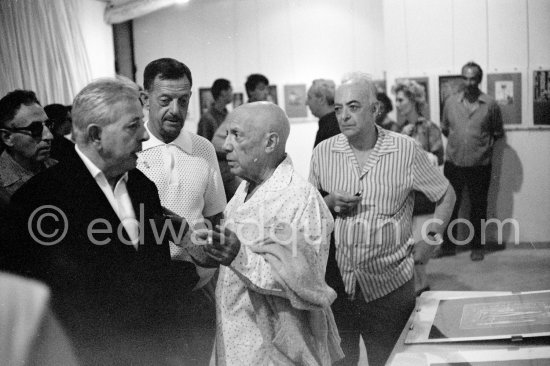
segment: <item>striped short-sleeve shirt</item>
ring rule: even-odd
[[[324,141],[314,149],[310,170],[309,180],[318,189],[328,192],[343,191],[353,194],[362,191],[362,199],[355,209],[346,215],[336,216],[335,223],[336,258],[348,294],[354,298],[356,285],[359,285],[366,301],[377,299],[397,289],[412,278],[414,265],[412,251],[414,242],[412,238],[412,215],[414,200],[414,190],[423,192],[431,200],[435,202],[445,194],[449,183],[440,171],[430,163],[426,153],[412,138],[377,127],[378,136],[377,141],[366,163],[360,168],[346,137],[340,134]]]

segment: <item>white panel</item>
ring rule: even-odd
[[[354,40],[353,49],[355,50],[354,59],[354,69],[364,71],[370,74],[376,79],[381,79],[383,75],[384,65],[383,19],[382,0],[355,0],[352,2],[353,10],[353,34]]]
[[[502,68],[527,68],[527,49],[528,45],[527,30],[527,4],[526,0],[488,0],[488,70],[492,70]]]
[[[487,65],[487,2],[478,0],[453,0],[453,31],[454,53],[452,68],[446,72],[450,74],[455,73],[460,73],[461,67],[466,63],[470,61],[474,61],[479,64],[482,68],[486,69]]]
[[[550,1],[546,0],[528,0],[528,17],[529,21],[528,25],[529,45],[529,67],[536,69],[540,67],[546,67],[550,66]]]
[[[405,1],[406,21],[406,33],[400,36],[407,38],[408,46],[409,73],[414,74],[421,74],[431,70],[436,70],[445,69],[452,65],[452,53],[453,49],[452,42],[452,4],[451,0],[424,0],[420,1]]]
[[[407,49],[408,47],[407,38],[404,0],[383,0],[383,7],[384,29],[385,60],[386,70],[390,73],[393,71],[404,72],[408,72],[408,54]]]

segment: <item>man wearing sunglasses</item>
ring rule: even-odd
[[[51,131],[51,124],[44,110],[40,104],[34,92],[25,90],[16,90],[9,93],[0,100],[0,135],[4,150],[0,156],[0,208],[5,208],[14,192],[33,176],[39,172],[57,163],[50,155],[51,142],[53,138]]]

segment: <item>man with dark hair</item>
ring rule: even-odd
[[[156,364],[172,356],[177,336],[186,329],[177,311],[180,302],[199,280],[192,264],[170,261],[168,240],[177,240],[162,233],[166,222],[155,185],[136,168],[137,153],[149,136],[143,125],[143,112],[135,86],[116,79],[101,79],[88,84],[74,99],[73,118],[76,144],[74,156],[33,177],[13,195],[10,210],[13,218],[12,249],[8,253],[17,252],[18,272],[44,281],[51,287],[53,309],[67,330],[82,364]]]
[[[245,87],[248,98],[248,102],[264,101],[268,100],[269,91],[268,87],[269,85],[269,81],[264,75],[260,74],[252,74],[248,76],[245,85]]]
[[[14,192],[33,176],[58,162],[50,157],[51,144],[53,137],[51,131],[52,125],[40,104],[34,92],[25,90],[16,90],[9,93],[0,100],[0,134],[2,143],[5,149],[0,156],[0,208],[4,210]]]
[[[314,144],[314,147],[324,140],[340,133],[340,129],[335,114],[334,107],[335,84],[332,80],[324,79],[315,79],[308,91],[306,104],[308,105],[313,115],[319,119],[319,128],[317,132]]]
[[[471,260],[476,261],[484,260],[484,255],[481,240],[481,222],[486,219],[488,194],[491,177],[491,162],[494,143],[498,139],[504,136],[503,124],[500,110],[498,105],[494,100],[479,89],[483,74],[481,67],[473,62],[469,62],[462,67],[462,74],[465,84],[464,91],[448,98],[445,103],[441,124],[441,131],[448,139],[444,172],[456,192],[457,198],[451,220],[457,219],[463,189],[467,186],[471,210],[470,221],[474,229],[473,239],[471,241]],[[456,250],[450,238],[446,236],[440,255],[453,255]],[[453,240],[457,237],[456,225],[453,225]]]
[[[65,137],[65,135],[70,135],[72,130],[72,123],[70,113],[70,109],[66,106],[59,104],[51,104],[44,107],[44,109],[50,120],[53,124],[53,130],[51,131],[54,137],[51,146],[51,155],[55,160],[61,161],[74,153],[74,143]]]
[[[139,155],[137,167],[155,183],[159,191],[161,203],[164,207],[185,219],[191,227],[190,233],[196,230],[215,227],[221,220],[226,203],[226,198],[214,147],[208,140],[188,131],[183,128],[191,95],[192,80],[189,68],[179,61],[172,59],[159,59],[146,66],[144,75],[145,91],[143,98],[144,106],[149,112],[149,118],[145,126],[151,138],[143,144],[143,150]],[[182,317],[187,320],[188,327],[186,333],[181,335],[186,341],[194,361],[189,360],[189,364],[207,364],[209,359],[209,350],[204,350],[212,345],[215,333],[215,313],[212,303],[208,301],[204,291],[196,291],[186,297]],[[179,245],[170,243],[172,260],[193,262],[201,279],[195,289],[203,287],[207,290],[212,290],[213,285],[208,284],[220,263],[207,255],[204,246],[197,246],[192,243],[188,234]]]
[[[232,102],[233,96],[233,91],[230,82],[225,79],[216,79],[211,87],[211,91],[214,101],[207,111],[202,116],[199,121],[198,126],[197,134],[205,138],[210,141],[214,135],[215,132],[225,119],[228,112],[226,108],[226,105]]]

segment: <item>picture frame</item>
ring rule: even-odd
[[[199,106],[200,114],[201,118],[202,116],[205,112],[207,112],[211,105],[214,101],[210,88],[202,87],[200,88],[199,89]]]
[[[285,110],[289,118],[303,118],[307,117],[307,108],[306,103],[307,97],[305,84],[293,84],[291,85],[285,85],[284,90]]]
[[[233,96],[233,104],[232,102],[233,110],[244,103],[244,97],[243,93],[239,93],[234,93]]]
[[[518,125],[522,124],[522,86],[521,73],[493,73],[487,75],[487,94],[493,98],[497,103],[501,110],[503,122],[504,125]]]
[[[533,121],[534,125],[550,125],[550,70],[538,70],[533,72]]]
[[[462,75],[443,75],[439,77],[439,84],[438,82],[439,90],[440,118],[440,120],[442,119],[444,106],[447,98],[460,92],[464,90],[464,81]]]

